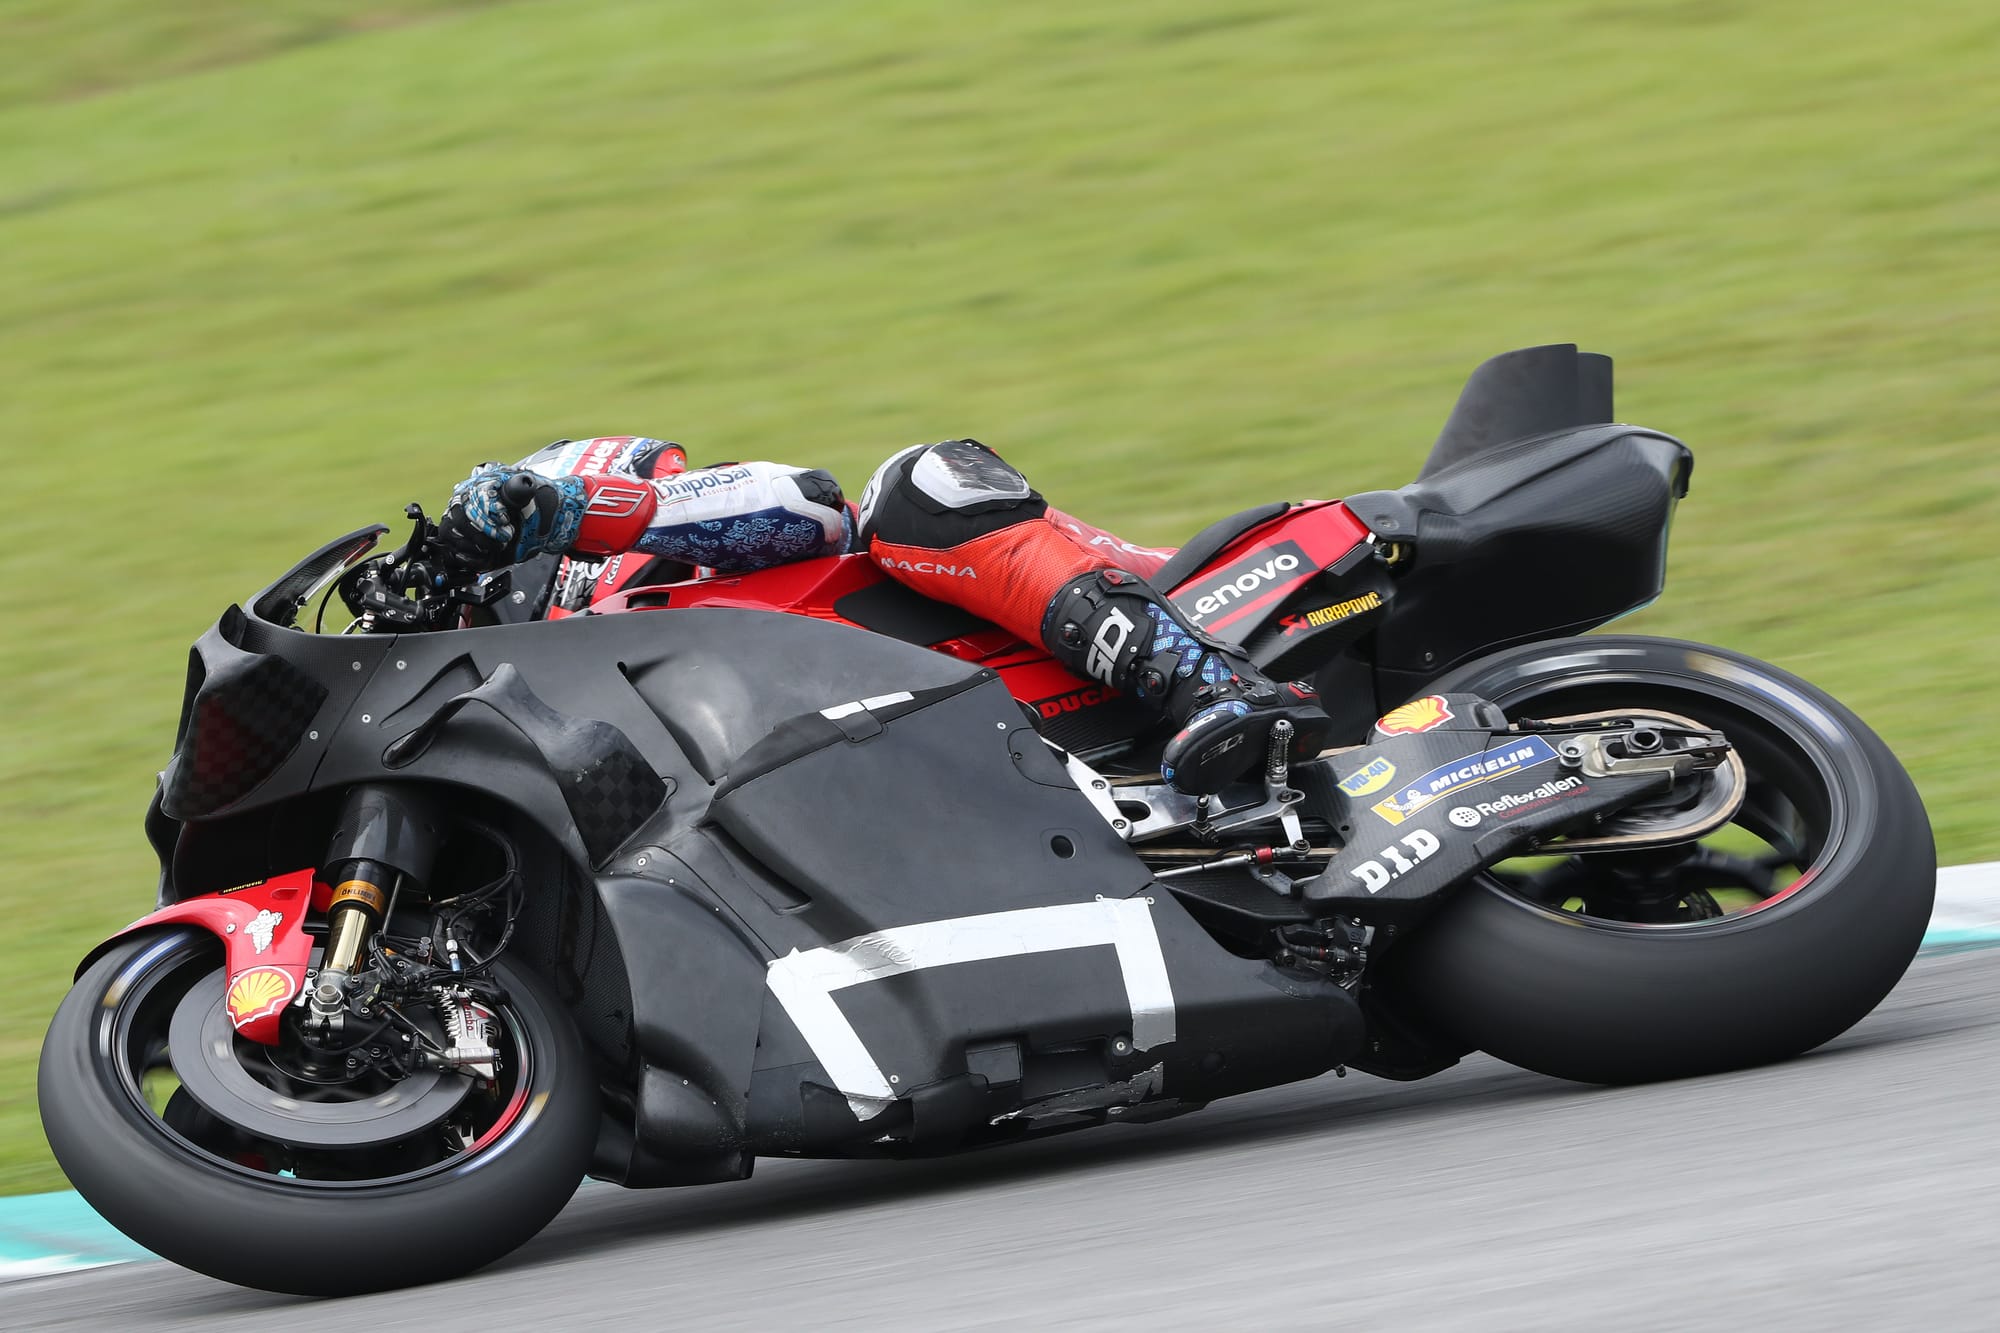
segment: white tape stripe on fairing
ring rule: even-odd
[[[1139,1051],[1168,1043],[1175,1038],[1175,1013],[1171,986],[1147,897],[1032,908],[917,924],[876,932],[810,951],[792,953],[771,963],[767,978],[770,989],[859,1118],[871,1118],[895,1098],[894,1086],[833,999],[836,990],[933,967],[1105,945],[1115,949],[1132,1017],[1132,1041]]]
[[[835,705],[821,710],[821,715],[830,720],[836,720],[864,710],[871,710],[893,704],[912,701],[914,697],[910,691],[901,691]]]
[[[0,1197],[0,1282],[43,1277],[126,1262],[150,1262],[150,1257],[97,1257],[115,1247],[138,1250],[107,1223],[95,1217],[81,1199],[72,1194]],[[1939,869],[1937,908],[1923,943],[1928,950],[2000,944],[2000,861]],[[59,1228],[50,1226],[41,1206],[60,1200],[78,1215]],[[870,1105],[869,1115],[880,1110],[888,1098]],[[93,1252],[86,1257],[75,1250],[85,1244]],[[823,992],[822,996],[831,1006],[831,994]]]

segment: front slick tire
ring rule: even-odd
[[[86,971],[60,1005],[43,1046],[39,1075],[39,1110],[56,1159],[83,1197],[126,1235],[166,1259],[228,1282],[292,1295],[333,1296],[420,1284],[466,1274],[506,1254],[532,1237],[562,1209],[586,1171],[597,1120],[595,1081],[574,1026],[537,977],[503,957],[494,968],[529,1056],[520,1103],[501,1132],[454,1160],[380,1180],[301,1180],[219,1159],[176,1133],[190,1117],[152,1112],[120,1070],[121,1018],[149,992],[170,991],[180,978],[220,966],[220,949],[203,931],[153,932],[116,945]]]
[[[1461,668],[1432,688],[1481,694],[1515,717],[1557,717],[1601,710],[1660,708],[1723,731],[1745,761],[1748,783],[1744,808],[1713,844],[1718,863],[1733,855],[1738,868],[1758,854],[1776,871],[1758,893],[1698,890],[1666,914],[1620,912],[1615,853],[1585,854],[1552,871],[1531,861],[1511,874],[1505,864],[1464,889],[1383,958],[1385,998],[1420,1015],[1454,1038],[1512,1064],[1570,1080],[1617,1084],[1708,1074],[1790,1058],[1832,1039],[1869,1013],[1897,983],[1921,944],[1933,902],[1936,862],[1930,826],[1917,792],[1893,754],[1857,717],[1822,691],[1765,663],[1700,644],[1627,636],[1592,636],[1511,649]]]

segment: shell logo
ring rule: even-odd
[[[237,975],[230,983],[226,997],[226,1005],[233,1025],[239,1029],[251,1022],[277,1013],[296,994],[298,982],[283,969],[269,966],[258,966]]]
[[[1417,699],[1393,709],[1377,721],[1377,730],[1386,735],[1422,733],[1431,730],[1454,717],[1444,698],[1436,695]]]

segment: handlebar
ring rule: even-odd
[[[511,576],[507,570],[481,571],[433,555],[438,529],[414,502],[404,512],[414,523],[408,541],[394,552],[355,565],[339,582],[342,598],[358,617],[363,633],[444,630],[457,625],[465,608],[487,606],[511,590]],[[531,501],[541,479],[525,474],[511,478],[502,486],[502,501],[518,513]]]
[[[542,479],[534,473],[522,471],[509,478],[501,487],[501,499],[506,506],[518,514],[533,502]]]

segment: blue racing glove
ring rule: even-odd
[[[490,463],[482,465],[454,490],[449,504],[438,524],[439,540],[454,561],[467,568],[494,568],[546,554],[565,554],[575,542],[588,502],[586,483],[581,477],[548,478],[528,470]],[[529,498],[522,503],[509,502],[507,482],[524,476],[535,482]]]

